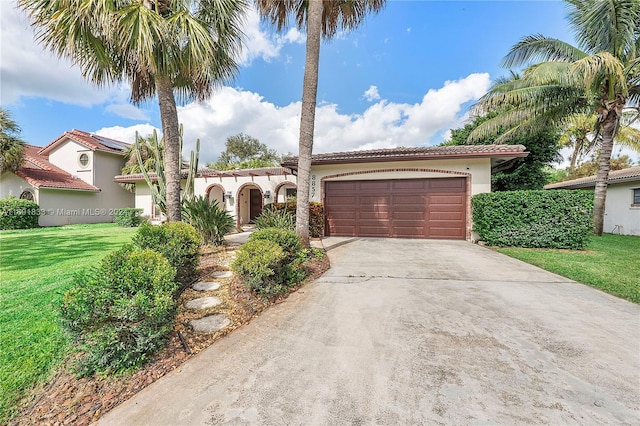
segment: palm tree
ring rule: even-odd
[[[320,38],[331,39],[339,29],[348,31],[360,25],[367,14],[380,12],[387,0],[257,0],[258,9],[261,15],[281,30],[287,27],[289,15],[294,15],[296,24],[299,29],[307,29],[305,70],[304,74],[299,143],[296,224],[296,231],[305,246],[309,246],[309,198],[311,174],[311,158],[312,154],[317,94],[320,42]]]
[[[607,183],[613,142],[620,128],[621,119],[626,108],[638,108],[640,101],[640,0],[566,0],[569,5],[569,20],[576,34],[578,48],[560,40],[539,35],[527,36],[511,48],[504,60],[505,67],[527,66],[521,79],[497,84],[478,102],[477,107],[479,112],[508,106],[504,113],[480,126],[471,137],[493,132],[502,127],[510,128],[497,141],[504,140],[514,133],[534,129],[541,126],[559,126],[563,119],[575,113],[597,114],[596,132],[601,139],[600,157],[595,190],[594,221],[594,234],[602,235]]]
[[[236,57],[241,47],[241,23],[248,5],[246,0],[211,0],[189,1],[148,0],[19,0],[20,7],[28,13],[35,28],[38,41],[61,57],[69,58],[82,69],[83,75],[90,81],[99,86],[125,79],[131,86],[131,102],[137,103],[150,99],[157,95],[164,138],[164,157],[167,182],[167,211],[169,220],[181,220],[180,185],[180,140],[176,101],[203,100],[210,96],[214,87],[230,79],[237,71]]]
[[[597,123],[598,117],[594,114],[578,113],[567,117],[563,124],[563,130],[558,141],[559,146],[563,147],[567,147],[571,149],[569,172],[575,169],[578,161],[595,150],[599,150],[602,140],[601,135],[597,133]],[[614,145],[627,147],[639,153],[640,153],[640,130],[630,126],[626,114],[623,114],[620,127],[615,137]]]
[[[0,174],[6,171],[14,171],[22,165],[26,143],[19,136],[21,131],[20,127],[11,117],[9,111],[0,106]]]

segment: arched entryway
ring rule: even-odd
[[[209,186],[206,190],[207,198],[211,201],[217,201],[219,208],[225,208],[225,202],[224,197],[225,191],[223,186],[219,184],[214,184]]]
[[[286,181],[279,184],[275,189],[274,202],[281,203],[292,197],[295,197],[297,193],[297,185],[292,182]]]
[[[264,197],[262,189],[258,185],[251,183],[247,183],[240,187],[237,194],[236,210],[237,218],[237,225],[240,226],[252,223],[262,212]]]

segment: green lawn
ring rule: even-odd
[[[585,251],[576,251],[545,249],[497,248],[499,252],[540,267],[544,269],[636,303],[640,303],[640,275],[637,270],[640,263],[640,237],[605,234],[601,237],[593,237],[589,245]]]
[[[60,328],[58,310],[61,298],[70,285],[75,273],[99,262],[105,254],[130,241],[136,228],[119,228],[114,224],[99,224],[0,232],[0,360],[0,424],[5,424],[9,418],[17,413],[17,403],[37,384],[45,381],[68,352],[68,344]]]

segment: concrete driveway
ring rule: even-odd
[[[640,424],[640,307],[470,243],[419,240],[329,238],[324,241],[333,267],[323,277],[217,343],[103,417],[101,425],[142,425],[267,424],[271,425],[380,424]]]

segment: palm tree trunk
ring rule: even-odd
[[[618,128],[624,102],[618,105],[618,101],[615,104],[599,112],[602,141],[598,170],[596,177],[594,208],[594,234],[600,236],[603,234],[606,196],[610,166],[610,161],[615,135]],[[610,103],[606,101],[605,105]]]
[[[181,189],[180,182],[181,178],[180,169],[180,140],[178,116],[173,87],[169,78],[164,76],[156,76],[156,87],[160,111],[164,143],[164,154],[166,189],[166,199],[167,221],[181,221],[181,206],[180,193]]]
[[[570,174],[572,173],[575,168],[577,162],[578,154],[581,149],[582,145],[582,142],[579,142],[579,140],[575,142],[572,154],[571,155],[569,169]]]
[[[297,201],[296,216],[296,231],[305,247],[309,247],[309,199],[310,193],[311,159],[313,148],[313,142],[317,93],[320,44],[323,6],[322,0],[310,0],[308,8],[306,51],[306,57],[304,74],[299,144]]]

